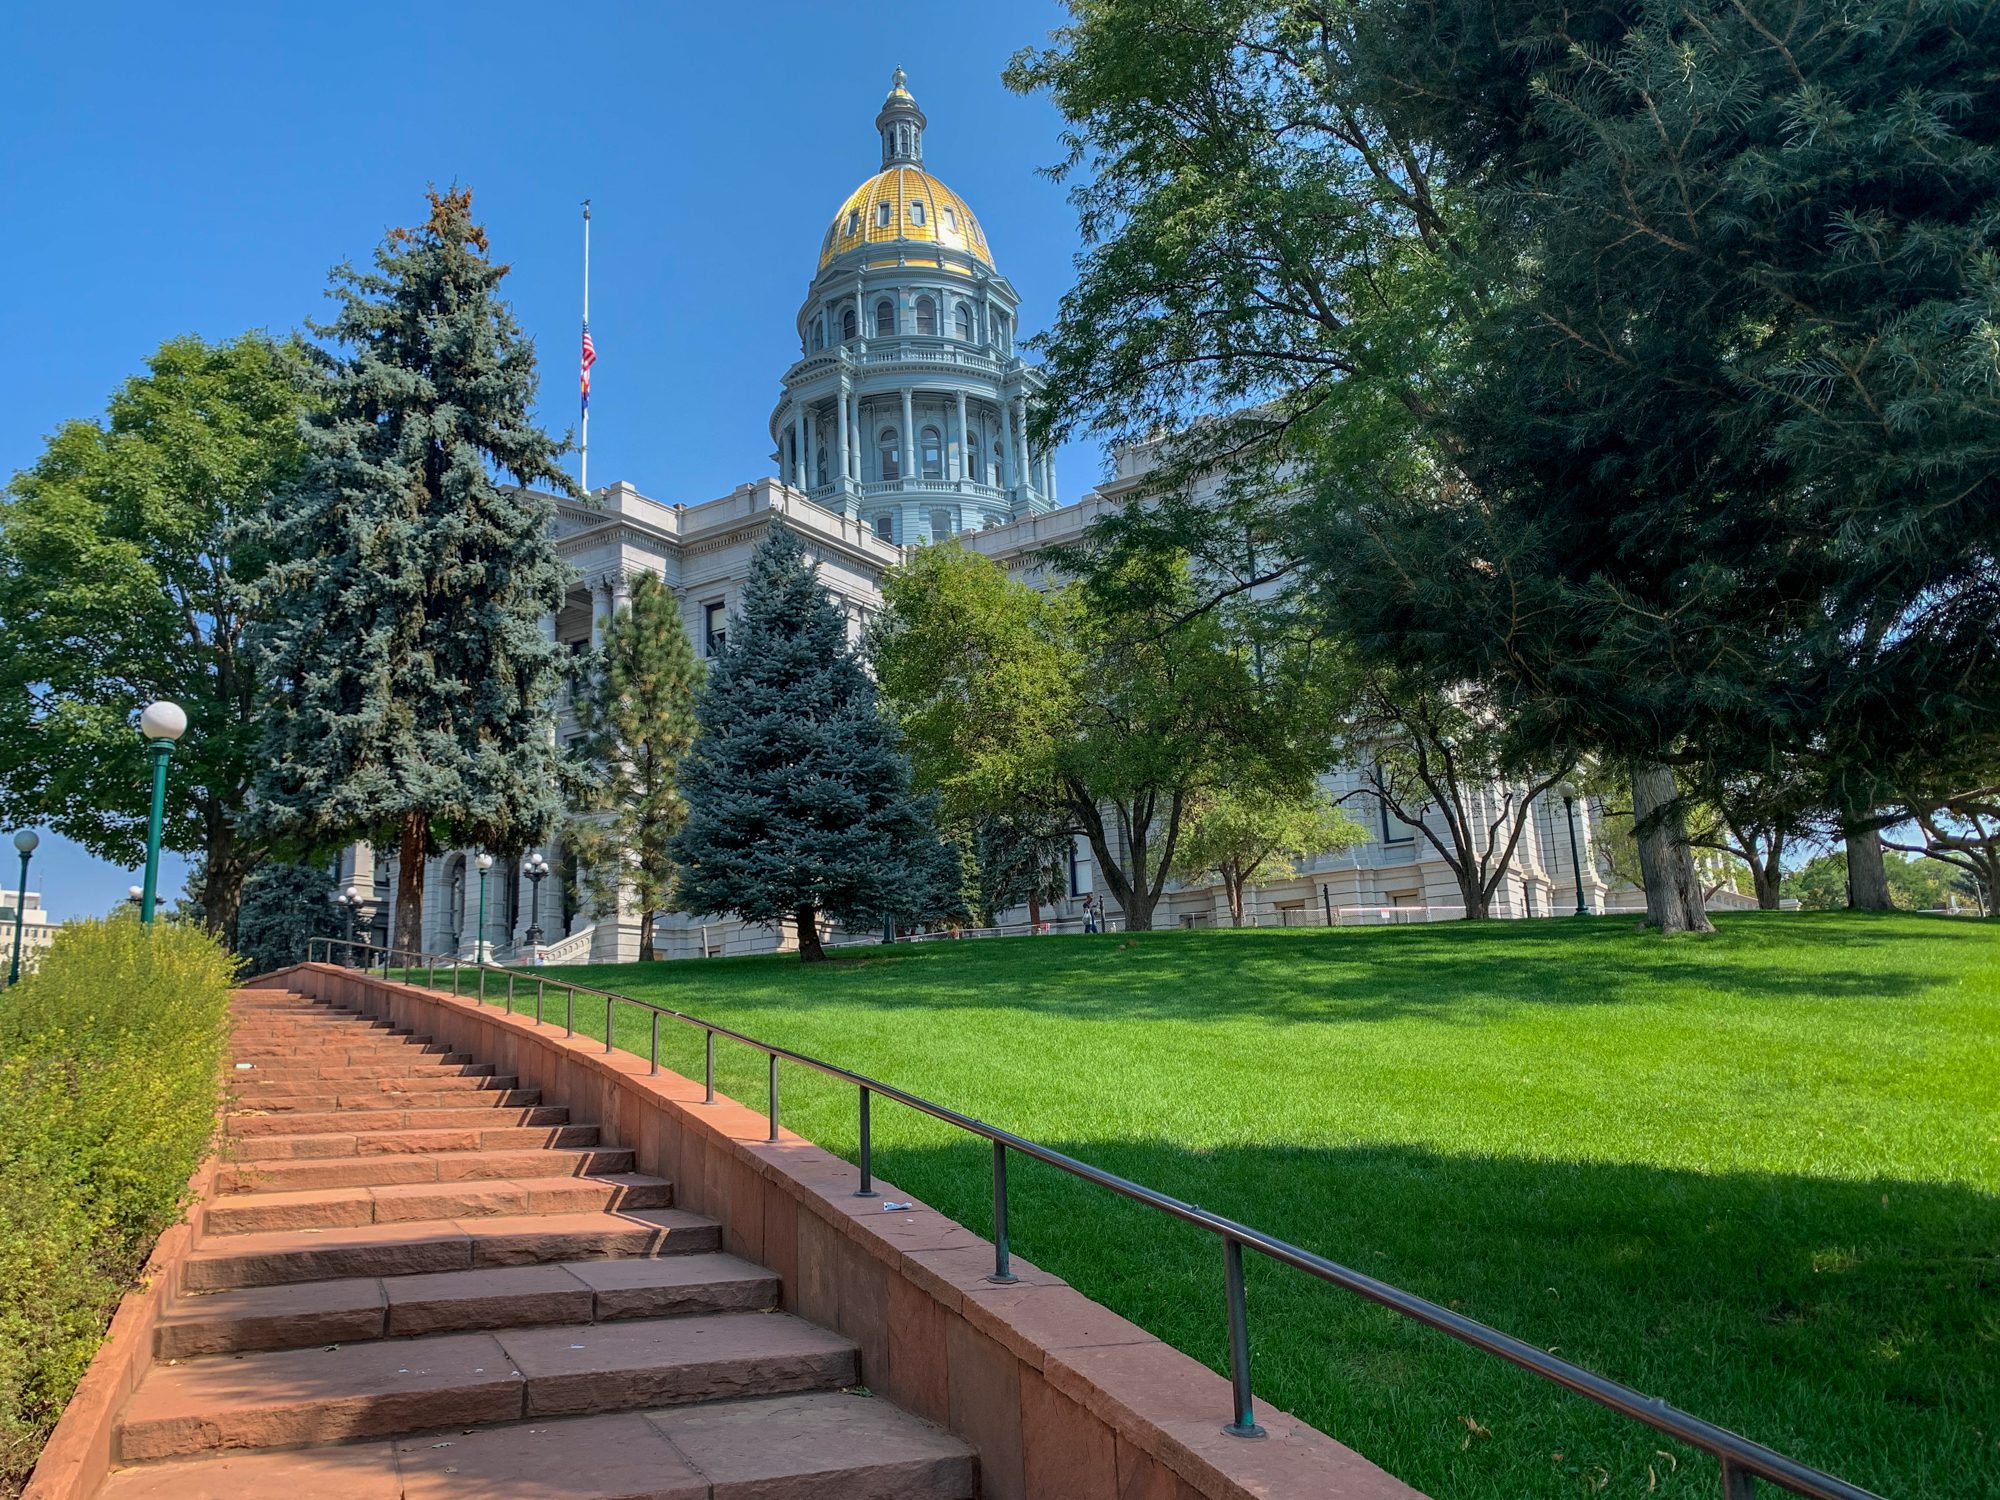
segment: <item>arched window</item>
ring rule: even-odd
[[[875,517],[873,521],[874,531],[878,538],[885,541],[893,541],[893,517],[887,513]]]
[[[921,470],[923,477],[935,479],[943,478],[943,462],[940,430],[933,426],[926,426],[920,430],[920,448]]]
[[[908,218],[911,225],[922,226],[925,221],[925,208],[921,200],[909,200],[907,207]]]
[[[944,230],[956,232],[957,227],[955,212],[951,207],[947,206],[940,209],[941,223]]]
[[[876,225],[880,228],[887,228],[891,222],[892,208],[891,204],[885,201],[878,204],[876,208]]]
[[[1008,320],[1004,314],[996,312],[993,316],[993,327],[994,343],[1003,350],[1008,347]]]
[[[977,433],[968,431],[965,436],[965,475],[976,483],[986,483],[986,476],[981,468],[979,442]]]
[[[861,211],[857,208],[849,210],[846,227],[846,234],[850,236],[859,234],[861,227]]]
[[[930,532],[932,541],[942,541],[952,534],[952,518],[949,509],[939,508],[930,512]]]
[[[961,301],[955,305],[955,329],[957,338],[961,341],[970,343],[973,338],[973,325],[972,312],[969,304]]]
[[[891,337],[895,332],[895,310],[892,302],[885,297],[875,305],[875,337]]]
[[[916,332],[921,335],[935,336],[938,331],[936,302],[928,295],[919,297],[916,304]]]
[[[878,436],[878,450],[880,477],[884,480],[895,480],[901,478],[901,458],[900,437],[897,427],[884,427]]]
[[[823,486],[828,482],[828,465],[826,448],[823,443],[817,447],[816,458],[816,477],[815,484]]]
[[[858,321],[855,309],[851,307],[843,311],[841,321],[841,334],[843,341],[851,341],[856,338],[858,330]]]
[[[825,343],[825,326],[823,317],[815,316],[811,328],[811,348],[815,350],[823,348]]]

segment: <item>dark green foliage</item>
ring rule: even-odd
[[[864,931],[892,916],[906,926],[951,915],[958,907],[958,856],[937,836],[930,802],[911,795],[909,764],[849,639],[847,627],[793,533],[776,523],[753,557],[741,607],[697,702],[698,732],[680,771],[689,818],[670,847],[682,869],[679,904],[693,912],[733,912],[753,923],[797,920],[802,958],[821,957],[815,923],[819,914]]]
[[[1068,863],[1073,850],[1073,833],[1068,819],[1060,814],[1037,814],[1026,811],[1012,815],[994,815],[977,820],[973,839],[977,862],[979,917],[984,925],[993,925],[1004,912],[1018,906],[1028,906],[1030,922],[1041,920],[1040,905],[1061,899],[1068,894]]]
[[[163,835],[166,848],[201,854],[210,872],[206,919],[225,936],[232,929],[241,882],[259,854],[238,827],[257,745],[255,671],[246,649],[245,588],[261,567],[257,546],[235,528],[294,478],[300,458],[299,421],[309,399],[294,348],[248,333],[215,345],[190,336],[167,340],[113,396],[103,420],[64,422],[33,467],[17,474],[0,509],[0,822],[49,825],[111,862],[135,865],[142,859],[151,781],[136,714],[153,698],[168,697],[186,709],[190,727],[173,754]]]
[[[0,1012],[0,1491],[14,1493],[102,1338],[119,1296],[129,1288],[155,1238],[178,1214],[187,1182],[209,1146],[222,1101],[221,1071],[235,963],[215,940],[191,925],[116,920],[67,924],[35,972],[9,991]]]
[[[338,347],[317,359],[326,410],[307,429],[304,479],[270,511],[262,534],[275,559],[260,595],[271,681],[256,808],[262,828],[309,850],[363,838],[399,852],[398,944],[418,946],[423,857],[436,846],[480,846],[504,855],[547,836],[561,810],[550,721],[560,659],[541,622],[563,602],[567,575],[547,536],[554,501],[531,484],[574,490],[556,461],[563,450],[533,423],[534,354],[496,290],[507,269],[488,258],[485,234],[470,218],[470,192],[432,193],[430,219],[421,229],[392,231],[366,273],[343,266],[334,276],[339,312],[322,330]]]
[[[310,937],[344,937],[343,922],[333,903],[336,884],[321,864],[272,862],[260,867],[245,884],[235,947],[251,974],[260,974],[305,961]]]
[[[703,674],[672,594],[657,575],[644,573],[632,585],[630,606],[610,618],[592,678],[572,700],[592,785],[579,802],[586,815],[571,821],[568,836],[598,911],[611,912],[627,901],[641,916],[640,958],[654,958],[654,916],[672,906],[676,872],[669,843],[687,818],[677,781],[679,766],[695,735],[694,699]]]

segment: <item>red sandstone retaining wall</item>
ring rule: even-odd
[[[154,1330],[170,1292],[177,1284],[182,1264],[195,1242],[192,1217],[212,1193],[218,1158],[211,1153],[189,1181],[187,1215],[163,1232],[144,1266],[138,1287],[122,1297],[107,1333],[37,1461],[21,1500],[90,1500],[110,1470],[112,1442],[118,1413],[153,1361]]]
[[[1270,1437],[1250,1442],[1221,1432],[1231,1405],[1228,1381],[1030,1264],[1013,1260],[1018,1286],[991,1285],[992,1244],[921,1204],[911,1213],[883,1214],[879,1200],[855,1199],[856,1169],[789,1131],[769,1143],[767,1118],[726,1098],[704,1107],[702,1085],[666,1071],[649,1077],[645,1060],[476,1001],[311,963],[251,981],[253,986],[290,989],[387,1018],[488,1062],[603,1128],[605,1143],[635,1150],[638,1169],[674,1180],[678,1205],[721,1221],[727,1250],[779,1273],[785,1308],[857,1341],[864,1383],[894,1403],[951,1429],[979,1450],[983,1494],[990,1500],[1421,1500],[1418,1493],[1298,1419],[1259,1402],[1256,1417]],[[111,1378],[121,1400],[152,1348],[149,1313],[130,1370]],[[81,1500],[88,1488],[31,1490],[29,1500]],[[109,1416],[91,1453],[108,1452]],[[878,1179],[877,1190],[902,1202],[906,1196]]]

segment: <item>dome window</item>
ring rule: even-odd
[[[900,436],[897,427],[887,427],[881,430],[878,439],[878,455],[881,478],[886,481],[901,479],[901,461]]]
[[[861,228],[861,211],[856,208],[850,210],[847,217],[846,232],[849,236],[857,235]]]
[[[944,229],[948,231],[956,232],[957,226],[955,212],[951,207],[947,206],[940,209],[941,222]]]
[[[933,426],[926,426],[920,432],[920,451],[922,476],[927,479],[943,479],[943,460],[940,430]]]
[[[916,304],[916,332],[920,335],[934,336],[938,334],[937,303],[928,295],[919,298]]]
[[[878,539],[888,542],[893,542],[893,517],[888,514],[877,515],[873,520],[873,529]]]
[[[875,221],[878,228],[885,228],[890,225],[892,213],[892,205],[887,202],[877,203]]]
[[[923,203],[919,200],[910,200],[907,206],[907,211],[910,223],[915,226],[922,226],[925,222],[925,211]]]
[[[841,336],[844,341],[852,341],[857,337],[858,329],[858,321],[855,309],[850,307],[843,311],[841,319]]]
[[[965,457],[966,475],[975,482],[983,484],[987,482],[987,477],[981,469],[979,442],[977,433],[968,431],[965,437]]]
[[[973,341],[973,323],[971,307],[961,300],[955,307],[955,327],[957,339],[969,343]]]
[[[877,302],[875,309],[875,327],[874,332],[876,337],[890,337],[895,333],[895,309],[890,299],[885,298]]]
[[[935,541],[942,541],[951,537],[953,529],[951,512],[947,509],[938,508],[931,511],[929,516],[931,539]]]

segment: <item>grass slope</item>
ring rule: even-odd
[[[1724,918],[1714,938],[1661,942],[1614,918],[1357,930],[1044,937],[872,950],[814,970],[778,957],[551,971],[677,1007],[894,1082],[1387,1279],[1900,1500],[2000,1497],[2000,925],[1908,917],[1760,913]],[[1442,1500],[1589,1495],[1713,1496],[1712,1463],[1493,1360],[1254,1255],[1249,1257],[1255,1388]],[[1218,1369],[1226,1363],[1219,1249],[1211,1238],[1025,1161],[1015,1169],[1011,1220],[1017,1251]],[[990,1232],[988,1148],[887,1104],[876,1110],[877,1173],[982,1232]],[[853,1159],[853,1092],[791,1072],[782,1083],[786,1125]],[[722,1088],[761,1107],[762,1058],[719,1043]],[[680,1034],[664,1061],[699,1076],[699,1033]],[[643,1053],[646,1035],[633,1012],[618,1041]]]

